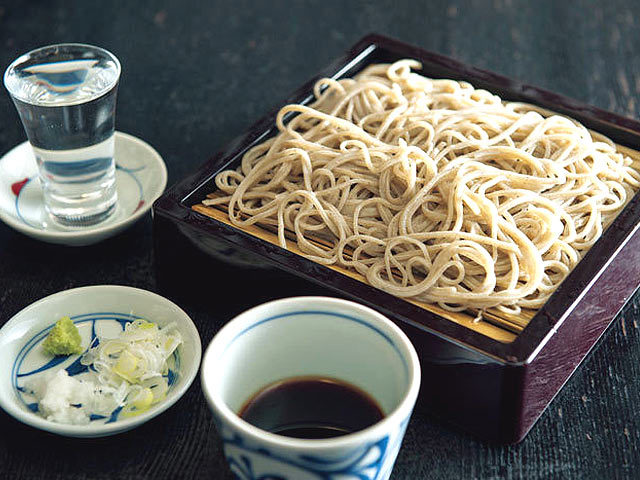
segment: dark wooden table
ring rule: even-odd
[[[101,45],[118,55],[123,67],[118,103],[117,128],[148,141],[163,155],[168,167],[170,184],[186,176],[218,149],[365,34],[375,31],[636,118],[640,108],[640,33],[636,25],[640,4],[630,0],[525,2],[517,0],[428,2],[368,1],[261,2],[245,1],[125,1],[104,2],[0,0],[0,66],[3,70],[17,55],[44,44],[72,41]],[[413,416],[393,474],[393,479],[524,478],[636,478],[640,477],[640,303],[637,295],[619,316],[614,325],[521,444],[509,447],[489,445],[452,429],[423,412]],[[80,440],[57,437],[26,427],[0,411],[0,478],[48,479],[65,478],[230,478],[198,381],[180,401],[164,414],[132,432],[106,439]],[[31,302],[64,289],[92,284],[125,284],[156,291],[150,215],[121,235],[89,248],[71,248],[38,243],[0,224],[0,326]],[[181,303],[197,324],[204,345],[243,305],[230,306],[213,294],[209,306]],[[2,154],[26,138],[8,95],[0,93],[0,150]],[[217,279],[214,271],[208,279],[214,292]]]

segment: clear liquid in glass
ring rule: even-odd
[[[5,73],[5,84],[13,99],[36,157],[47,211],[58,223],[69,226],[82,226],[93,225],[104,220],[114,212],[117,202],[114,154],[114,131],[116,96],[120,69],[117,59],[104,50],[84,45],[69,44],[42,48],[17,59]]]

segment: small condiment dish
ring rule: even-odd
[[[185,312],[169,300],[152,292],[126,286],[100,285],[71,289],[48,296],[26,307],[11,318],[0,330],[0,365],[5,366],[0,372],[0,407],[19,421],[34,427],[60,435],[72,437],[100,437],[120,433],[136,427],[155,417],[173,405],[189,388],[199,369],[201,354],[201,343],[196,327]],[[43,350],[42,343],[57,320],[68,315],[81,333],[83,350],[87,349],[93,338],[114,338],[123,329],[125,324],[136,319],[143,319],[157,324],[160,328],[174,322],[183,342],[173,354],[173,367],[167,373],[169,388],[164,399],[139,415],[124,418],[116,412],[109,416],[92,417],[88,424],[74,425],[55,423],[37,413],[37,402],[24,387],[26,381],[64,368],[70,376],[83,373],[79,355],[52,357]]]

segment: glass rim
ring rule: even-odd
[[[60,43],[47,45],[33,49],[19,56],[9,64],[3,75],[3,83],[13,100],[17,99],[27,104],[45,107],[49,105],[42,105],[28,100],[22,97],[12,90],[7,83],[7,79],[10,73],[14,71],[17,66],[23,63],[35,55],[50,49],[71,48],[82,48],[102,54],[106,56],[113,61],[116,67],[116,74],[114,80],[105,87],[89,97],[77,102],[68,104],[68,105],[81,104],[95,100],[110,91],[118,85],[121,73],[121,65],[119,59],[110,51],[101,47],[89,44],[72,42],[70,43]]]

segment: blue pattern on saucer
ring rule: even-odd
[[[21,201],[23,192],[27,190],[27,188],[42,188],[38,185],[34,184],[33,180],[37,178],[37,175],[35,176],[25,178],[24,183],[15,196],[15,208],[17,217],[25,224],[31,227],[39,229],[45,229],[45,226],[41,224],[36,224],[27,220],[27,218],[22,214],[21,207]],[[135,173],[145,169],[145,166],[134,168],[128,168],[123,166],[116,162],[115,167],[116,171],[122,171],[131,177],[137,186],[138,192],[138,200],[136,204],[137,206],[134,211],[138,209],[141,204],[144,204],[144,199],[145,195],[142,183]],[[93,162],[97,159],[90,159],[86,162]]]

